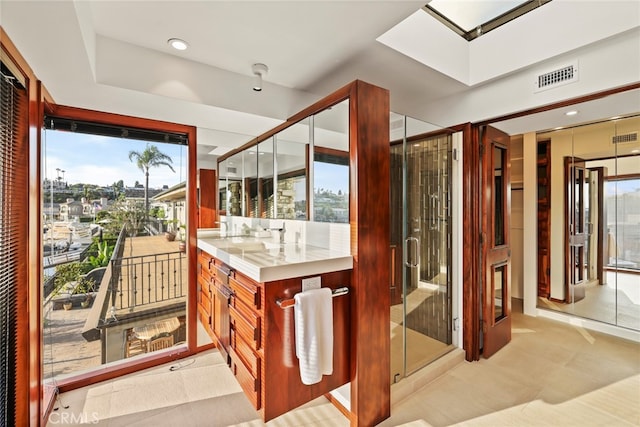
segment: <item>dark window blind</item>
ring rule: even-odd
[[[14,425],[17,407],[25,404],[18,401],[16,390],[25,386],[17,383],[28,380],[22,375],[24,366],[28,361],[28,330],[26,300],[28,293],[27,285],[28,235],[28,149],[27,140],[28,122],[27,93],[3,67],[0,77],[0,358],[2,373],[0,380],[0,425],[7,426]]]

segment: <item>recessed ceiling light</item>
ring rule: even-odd
[[[171,47],[177,50],[186,50],[188,47],[188,43],[183,40],[176,38],[172,38],[167,41],[167,42]]]
[[[570,116],[577,115],[578,113],[578,111],[576,110],[573,110],[566,112],[565,115]]]

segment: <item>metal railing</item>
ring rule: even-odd
[[[187,287],[183,280],[183,271],[186,266],[186,258],[183,252],[178,251],[158,254],[139,256],[112,258],[111,263],[112,273],[110,283],[112,305],[118,309],[134,309],[135,307],[167,301],[186,296]]]

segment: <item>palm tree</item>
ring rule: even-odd
[[[145,185],[144,189],[145,209],[145,220],[148,219],[149,207],[148,189],[149,185],[149,169],[152,167],[168,166],[174,173],[175,171],[171,164],[172,164],[172,159],[168,156],[160,151],[155,145],[147,145],[146,149],[141,153],[133,150],[129,152],[129,160],[133,162],[135,160],[139,169],[145,173]]]

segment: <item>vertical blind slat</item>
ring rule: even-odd
[[[28,167],[20,161],[25,158],[27,120],[28,116],[25,90],[14,86],[10,80],[0,76],[0,112],[1,116],[0,137],[0,364],[2,371],[0,388],[0,425],[13,425],[16,408],[16,381],[17,365],[22,362],[18,360],[18,312],[17,308],[19,293],[24,292],[27,281],[25,268],[27,231],[26,224],[28,213],[27,179]]]

